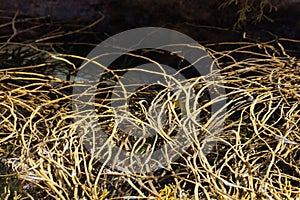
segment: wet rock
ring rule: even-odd
[[[0,9],[9,11],[14,12],[19,12],[19,14],[24,15],[35,17],[49,17],[55,20],[60,20],[67,21],[82,18],[88,19],[96,15],[101,11],[105,10],[105,6],[110,0],[87,0],[83,1],[79,0],[33,0],[29,1],[17,0],[11,0],[4,3],[0,4]]]

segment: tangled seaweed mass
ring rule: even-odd
[[[34,28],[43,29],[41,19],[12,17],[10,23],[0,26],[4,30],[11,25],[13,33],[8,32],[2,36],[0,47],[0,162],[2,170],[0,177],[0,198],[31,199],[177,199],[300,199],[300,87],[300,59],[286,47],[290,45],[298,46],[300,41],[295,39],[279,38],[266,42],[226,42],[215,44],[209,43],[204,45],[219,71],[221,78],[216,84],[227,92],[219,99],[226,99],[226,111],[222,116],[224,123],[220,134],[215,136],[216,143],[211,147],[212,150],[204,155],[202,149],[205,140],[204,133],[211,124],[211,103],[219,100],[206,96],[206,90],[211,83],[202,78],[192,78],[188,80],[200,101],[194,102],[201,117],[192,119],[199,126],[194,129],[190,146],[168,165],[152,172],[144,173],[128,173],[106,166],[98,160],[94,153],[83,145],[80,124],[75,123],[76,112],[72,108],[72,100],[74,96],[73,90],[79,83],[74,81],[74,76],[85,57],[74,53],[81,46],[95,47],[82,40],[68,43],[68,37],[77,38],[79,32],[81,37],[92,37],[96,35],[89,29],[104,19],[100,15],[99,19],[82,28],[75,25],[69,25],[68,30],[62,33],[55,28],[66,25],[53,22],[53,29],[41,35],[38,41],[29,36]],[[176,136],[162,128],[160,137],[142,140],[132,136],[118,129],[118,124],[110,119],[121,117],[109,107],[110,95],[103,96],[108,91],[103,91],[98,84],[97,94],[100,101],[95,101],[95,108],[99,121],[108,137],[108,141],[125,149],[129,153],[143,153],[169,142]],[[139,106],[141,101],[146,102],[150,105],[158,90],[142,88],[131,100],[130,109],[133,114],[129,117],[135,125],[148,120],[143,110],[147,105]],[[165,98],[164,112],[169,113],[170,119],[161,127],[184,126],[178,122],[182,117],[182,110],[187,108],[177,100]],[[25,24],[21,34],[15,27],[21,20]],[[22,34],[26,35],[26,40],[20,39]],[[109,74],[113,74],[115,70],[108,70]],[[109,83],[106,78],[102,84]],[[108,81],[118,81],[112,78]]]

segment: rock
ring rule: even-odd
[[[5,10],[13,12],[19,12],[19,14],[24,15],[35,17],[49,17],[54,20],[58,20],[67,21],[76,19],[81,18],[88,18],[92,17],[96,15],[101,11],[105,10],[104,7],[110,0],[87,0],[83,1],[79,0],[33,0],[29,1],[19,0],[11,0],[4,3],[0,4],[0,10]]]

